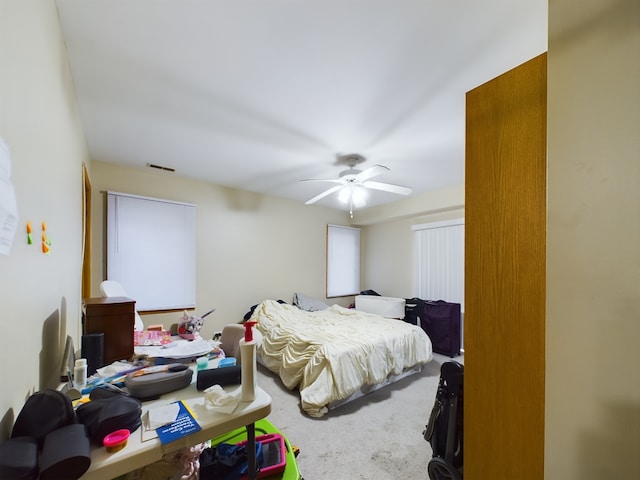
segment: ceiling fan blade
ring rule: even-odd
[[[344,185],[346,182],[342,179],[302,179],[301,182],[324,182],[340,184]]]
[[[391,184],[385,183],[368,181],[363,183],[362,182],[362,186],[369,188],[407,196],[411,194],[411,188]]]
[[[377,176],[390,170],[388,167],[381,165],[375,165],[368,168],[359,173],[355,177],[355,182],[364,182],[371,178]]]
[[[343,188],[342,184],[334,186],[328,189],[316,196],[305,202],[306,206],[312,204],[325,197]]]

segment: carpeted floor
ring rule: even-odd
[[[305,480],[349,480],[360,479],[375,480],[427,478],[427,464],[431,456],[431,448],[422,435],[434,402],[441,364],[450,358],[435,354],[433,361],[426,365],[421,372],[336,409],[321,418],[310,418],[300,410],[298,392],[285,390],[277,376],[263,367],[258,367],[258,385],[272,396],[272,411],[268,418],[300,451],[297,460],[298,468]],[[463,357],[456,357],[457,362],[463,363]]]

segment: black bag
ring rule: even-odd
[[[460,355],[461,341],[461,305],[458,303],[451,303],[443,300],[427,301],[422,302],[422,312],[420,315],[420,324],[431,340],[434,352],[452,357]]]
[[[434,405],[423,435],[426,441],[430,443],[433,456],[428,465],[428,472],[430,480],[462,479],[463,455],[463,384],[464,368],[462,364],[452,361],[443,363]]]
[[[77,406],[76,413],[79,421],[86,426],[92,439],[101,444],[105,436],[119,429],[128,429],[131,433],[141,426],[142,405],[140,401],[124,392],[98,386],[92,390],[90,397],[91,401]]]
[[[216,446],[205,448],[199,457],[200,465],[200,480],[232,480],[245,479],[248,472],[248,455],[246,444],[235,444],[221,443]],[[260,442],[256,440],[256,469],[263,469],[265,456],[263,453],[264,445]]]
[[[408,323],[415,325],[420,325],[420,317],[423,313],[424,307],[424,300],[415,297],[411,298],[405,299],[405,316],[403,320]]]
[[[368,289],[360,292],[360,295],[380,296],[381,296],[379,293],[373,290],[369,289]]]
[[[28,398],[20,412],[13,426],[11,437],[30,437],[35,438],[38,444],[38,448],[42,448],[46,436],[53,431],[57,429],[71,424],[76,423],[76,418],[70,398],[64,393],[60,391],[52,389],[44,389],[33,394]]]

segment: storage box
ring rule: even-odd
[[[142,331],[134,331],[134,346],[159,346],[167,344],[172,341],[170,331],[144,330]]]

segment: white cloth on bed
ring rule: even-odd
[[[432,358],[431,341],[421,328],[399,320],[386,319],[379,316],[334,305],[324,310],[311,312],[304,311],[294,306],[267,300],[257,306],[250,320],[258,321],[256,328],[264,337],[257,350],[262,363],[268,368],[279,375],[284,385],[289,389],[299,388],[302,408],[309,416],[320,417],[327,412],[329,403],[347,398],[365,385],[373,385],[383,382],[390,374],[397,375],[411,367],[429,362]]]

